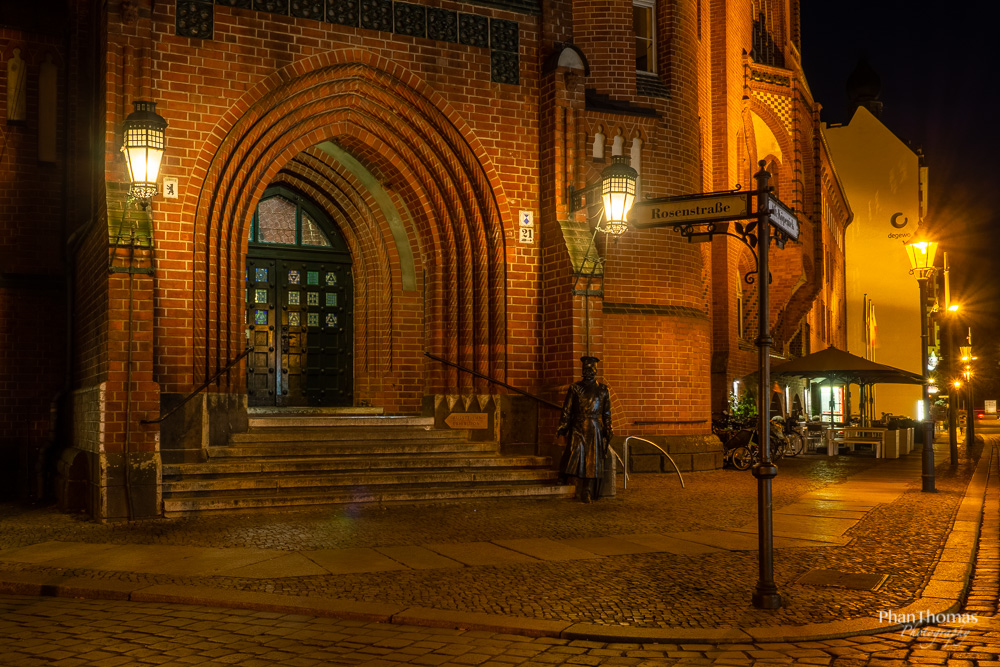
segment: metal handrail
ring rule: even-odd
[[[140,420],[140,424],[155,424],[160,423],[165,420],[206,388],[223,374],[227,372],[253,350],[253,347],[247,347],[243,352],[231,361],[214,375],[197,388],[165,414],[154,420]]]
[[[453,362],[447,360],[425,351],[424,355],[434,360],[468,373],[474,376],[512,391],[532,399],[541,404],[561,411],[564,407],[562,406],[537,396],[499,380],[493,378]]]
[[[629,441],[635,439],[650,444],[661,452],[671,463],[674,467],[680,481],[682,488],[685,488],[685,484],[679,468],[676,463],[669,454],[658,444],[647,439],[636,436],[627,436],[623,445],[623,452],[626,462],[628,458]],[[627,464],[623,460],[623,468],[625,475],[625,488],[627,488],[628,474]]]

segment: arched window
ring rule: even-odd
[[[330,248],[334,245],[317,220],[323,219],[323,214],[303,198],[283,188],[271,188],[258,204],[250,231],[249,242],[262,244],[322,248]]]

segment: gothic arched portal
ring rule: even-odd
[[[498,178],[482,145],[466,123],[437,93],[399,65],[371,53],[329,52],[289,66],[248,92],[205,145],[203,187],[188,203],[195,223],[193,313],[195,378],[210,377],[242,351],[245,336],[244,293],[247,244],[256,206],[270,184],[288,182],[320,205],[343,234],[353,261],[355,279],[355,403],[371,401],[396,411],[418,411],[423,394],[473,392],[484,389],[482,381],[426,358],[425,351],[497,380],[506,380],[506,258],[504,224],[510,213]],[[234,393],[242,390],[244,377],[233,372],[222,379]],[[348,165],[353,160],[377,181],[377,189]],[[382,195],[400,215],[398,220],[379,203]]]

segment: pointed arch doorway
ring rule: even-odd
[[[247,366],[248,405],[259,407],[325,406],[353,406],[353,287],[351,254],[340,232],[319,207],[302,195],[284,186],[268,188],[257,206],[249,236],[246,266],[246,321],[248,342],[253,348]]]

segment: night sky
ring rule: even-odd
[[[805,73],[814,97],[824,107],[820,118],[827,123],[849,122],[846,81],[861,58],[865,57],[882,80],[883,123],[912,148],[922,150],[929,170],[929,213],[924,222],[939,244],[939,252],[947,249],[951,268],[952,300],[962,303],[973,330],[973,344],[995,344],[1000,327],[1000,237],[1000,201],[997,184],[1000,139],[994,118],[997,112],[998,67],[987,56],[988,30],[994,30],[985,2],[926,3],[921,1],[843,0],[836,2],[802,0],[802,56]]]

